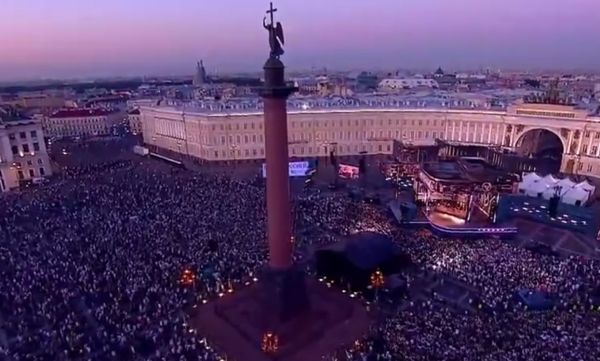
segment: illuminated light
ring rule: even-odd
[[[348,292],[344,289],[342,289],[342,293],[346,294],[344,293]]]
[[[261,346],[262,351],[266,353],[276,353],[279,347],[279,339],[277,335],[272,332],[266,332],[263,336]]]
[[[257,282],[258,280],[258,278],[254,277],[253,276],[252,281]]]
[[[437,215],[441,218],[443,218],[450,221],[455,224],[461,224],[461,225],[465,223],[465,220],[461,218],[451,215],[444,213],[440,213]]]
[[[323,282],[323,278],[318,278],[319,283],[320,282]]]
[[[189,329],[189,333],[194,333],[194,329]]]
[[[188,286],[193,285],[196,279],[196,275],[189,269],[185,269],[182,273],[180,277],[179,282],[183,285]]]
[[[224,296],[224,292],[223,294],[222,292],[218,294],[219,297],[223,297]]]
[[[250,285],[250,281],[246,281],[244,284],[247,286]]]
[[[231,288],[227,290],[227,293],[233,293],[234,292],[233,288]]]
[[[203,299],[202,302],[203,304],[207,304],[205,303],[209,302],[205,299]]]
[[[351,298],[355,298],[356,296],[356,294],[355,293],[351,293],[350,296]]]

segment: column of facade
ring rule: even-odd
[[[444,119],[444,131],[443,135],[440,136],[440,139],[449,139],[448,132],[448,120],[446,119]]]
[[[600,157],[600,144],[597,144],[596,154],[595,155],[596,157]],[[596,134],[600,133],[600,132],[596,132]]]
[[[491,144],[492,140],[492,123],[488,123],[488,138],[487,143],[490,144]]]
[[[511,132],[510,137],[509,144],[511,148],[515,146],[514,141],[516,129],[517,128],[513,125],[511,128]]]
[[[589,137],[588,145],[586,153],[588,155],[592,155],[592,145],[593,135],[591,131],[590,130]]]
[[[569,134],[567,142],[567,149],[566,149],[563,151],[567,154],[570,154],[572,141],[573,141],[573,131],[571,130],[569,130]]]
[[[449,138],[453,141],[457,140],[455,138],[455,130],[456,126],[455,125],[455,121],[452,121],[452,131],[451,138]]]
[[[459,142],[462,141],[463,127],[463,122],[461,119],[459,122],[459,129],[458,140]]]
[[[578,155],[578,157],[581,153],[581,150],[584,136],[584,132],[583,130],[580,134],[578,142],[576,151],[576,155]]]
[[[481,131],[479,137],[479,143],[484,143],[485,133],[485,129],[486,123],[482,122],[480,123],[481,127]]]

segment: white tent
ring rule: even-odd
[[[570,178],[566,177],[560,180],[555,184],[565,190],[569,189],[577,185],[577,183],[573,182]]]
[[[591,184],[586,180],[583,181],[577,184],[577,187],[583,188],[591,193],[594,193],[595,191],[595,186]]]
[[[541,179],[538,181],[534,182],[528,186],[527,187],[525,191],[525,193],[529,196],[533,197],[537,197],[545,192],[546,192],[549,187],[545,181],[543,180],[545,179]]]
[[[558,192],[560,198],[573,188],[577,184],[567,177],[557,181],[557,182],[552,185],[551,184],[543,194],[544,199],[549,199],[553,197],[556,193],[557,189],[555,188],[559,187],[560,189],[559,194]],[[547,180],[551,181],[550,179]]]
[[[537,181],[542,178],[535,172],[530,172],[528,173],[523,173],[522,179],[521,183],[526,184],[528,184]]]
[[[585,189],[577,186],[572,188],[562,196],[561,201],[564,203],[575,205],[575,204],[582,205],[586,203],[589,199],[591,194],[590,191]]]
[[[555,178],[550,174],[549,174],[542,178],[543,182],[544,181],[547,186],[551,186],[557,183],[559,181]]]
[[[542,179],[538,174],[534,172],[529,172],[531,173],[523,173],[523,174],[521,182],[519,182],[518,186],[518,190],[522,192],[527,193],[528,188],[533,184],[541,179]]]

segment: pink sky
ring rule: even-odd
[[[449,68],[497,67],[552,68],[600,68],[600,1],[595,0],[327,0],[280,0],[275,3],[280,9],[277,15],[285,25],[287,42],[285,60],[291,68],[327,67],[332,68],[433,68],[439,65]],[[259,0],[51,0],[3,0],[0,22],[0,80],[20,78],[160,74],[183,74],[192,72],[195,59],[204,58],[210,72],[245,71],[258,70],[267,53],[266,34],[259,24],[269,1]]]

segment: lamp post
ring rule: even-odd
[[[375,293],[375,300],[377,303],[378,299],[378,290],[384,286],[384,277],[382,272],[378,269],[376,271],[372,273],[370,278],[371,286],[374,289]]]

